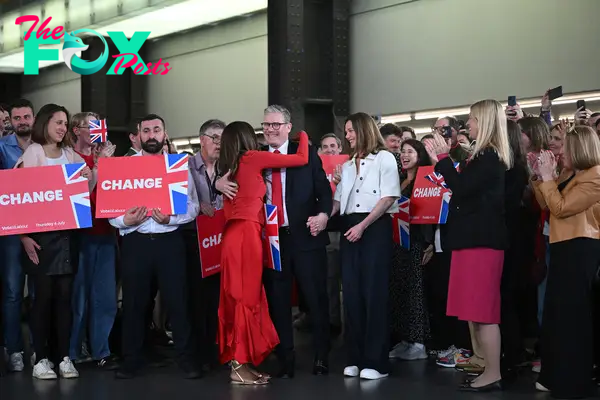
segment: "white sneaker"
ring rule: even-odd
[[[64,357],[63,361],[59,364],[59,369],[61,378],[68,379],[78,378],[79,374],[77,370],[72,362],[69,357]]]
[[[421,344],[413,343],[399,356],[400,359],[408,361],[417,360],[427,359],[428,357],[425,347]]]
[[[359,368],[356,366],[346,366],[344,370],[344,376],[349,377],[358,377],[359,375]]]
[[[36,353],[33,353],[30,358],[30,361],[32,368],[36,365]],[[53,362],[47,359],[46,359],[51,369],[54,369],[55,366]]]
[[[23,353],[19,352],[10,355],[9,359],[8,366],[9,371],[16,372],[22,372],[24,368],[24,366]]]
[[[43,359],[38,362],[34,367],[32,376],[37,379],[44,380],[48,380],[57,379],[57,375],[50,366],[50,363],[48,359]]]
[[[400,357],[407,349],[410,345],[407,341],[402,341],[394,346],[394,347],[389,353],[389,358],[391,359],[400,358]]]
[[[382,374],[379,372],[373,369],[363,369],[360,373],[360,378],[370,380],[375,380],[385,378],[389,376],[389,374]]]

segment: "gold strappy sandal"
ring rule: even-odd
[[[269,383],[268,378],[260,374],[257,379],[253,381],[247,381],[239,374],[238,370],[245,366],[234,360],[231,363],[232,370],[239,379],[238,381],[231,377],[231,384],[240,385],[265,385]]]

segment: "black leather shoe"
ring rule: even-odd
[[[473,387],[471,382],[466,382],[460,385],[459,391],[480,392],[484,392],[503,391],[502,379],[484,386],[478,387]]]
[[[326,361],[321,360],[317,360],[314,362],[313,369],[313,374],[318,376],[327,375],[328,375],[329,371],[328,365]]]
[[[276,377],[282,379],[290,379],[294,378],[295,372],[295,356],[292,354],[280,360],[280,367]]]
[[[187,379],[198,379],[202,377],[202,373],[200,369],[193,364],[194,363],[190,362],[185,361],[187,362],[182,362],[180,366],[184,374],[184,378]]]
[[[115,378],[118,379],[131,379],[135,378],[135,373],[132,369],[121,368],[115,372]]]

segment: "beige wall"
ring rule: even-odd
[[[386,115],[428,109],[467,105],[484,98],[504,100],[511,94],[520,98],[541,96],[547,88],[562,85],[565,93],[600,89],[600,53],[598,43],[600,36],[600,0],[354,0],[351,21],[351,110]]]
[[[206,120],[216,118],[229,122],[236,120],[244,120],[257,127],[262,120],[262,112],[268,101],[267,56],[267,25],[266,12],[250,17],[232,21],[156,41],[149,46],[149,61],[154,61],[160,58],[165,62],[169,62],[172,69],[167,75],[148,77],[148,111],[165,117],[170,138],[197,136],[200,125]]]
[[[61,105],[67,108],[71,114],[77,113],[81,111],[81,75],[71,72],[64,64],[60,64],[55,66],[41,69],[39,75],[27,75],[22,77],[22,97],[29,100],[33,103],[36,113],[44,104],[53,103]]]

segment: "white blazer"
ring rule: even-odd
[[[357,177],[355,161],[356,157],[344,163],[342,167],[341,180],[336,188],[334,199],[340,203],[340,215],[355,213],[370,213],[381,198],[388,197],[400,198],[401,194],[400,181],[397,163],[393,155],[389,151],[381,150],[377,154],[371,153],[364,159],[360,161],[360,175]],[[398,213],[398,205],[396,201],[386,213]]]

